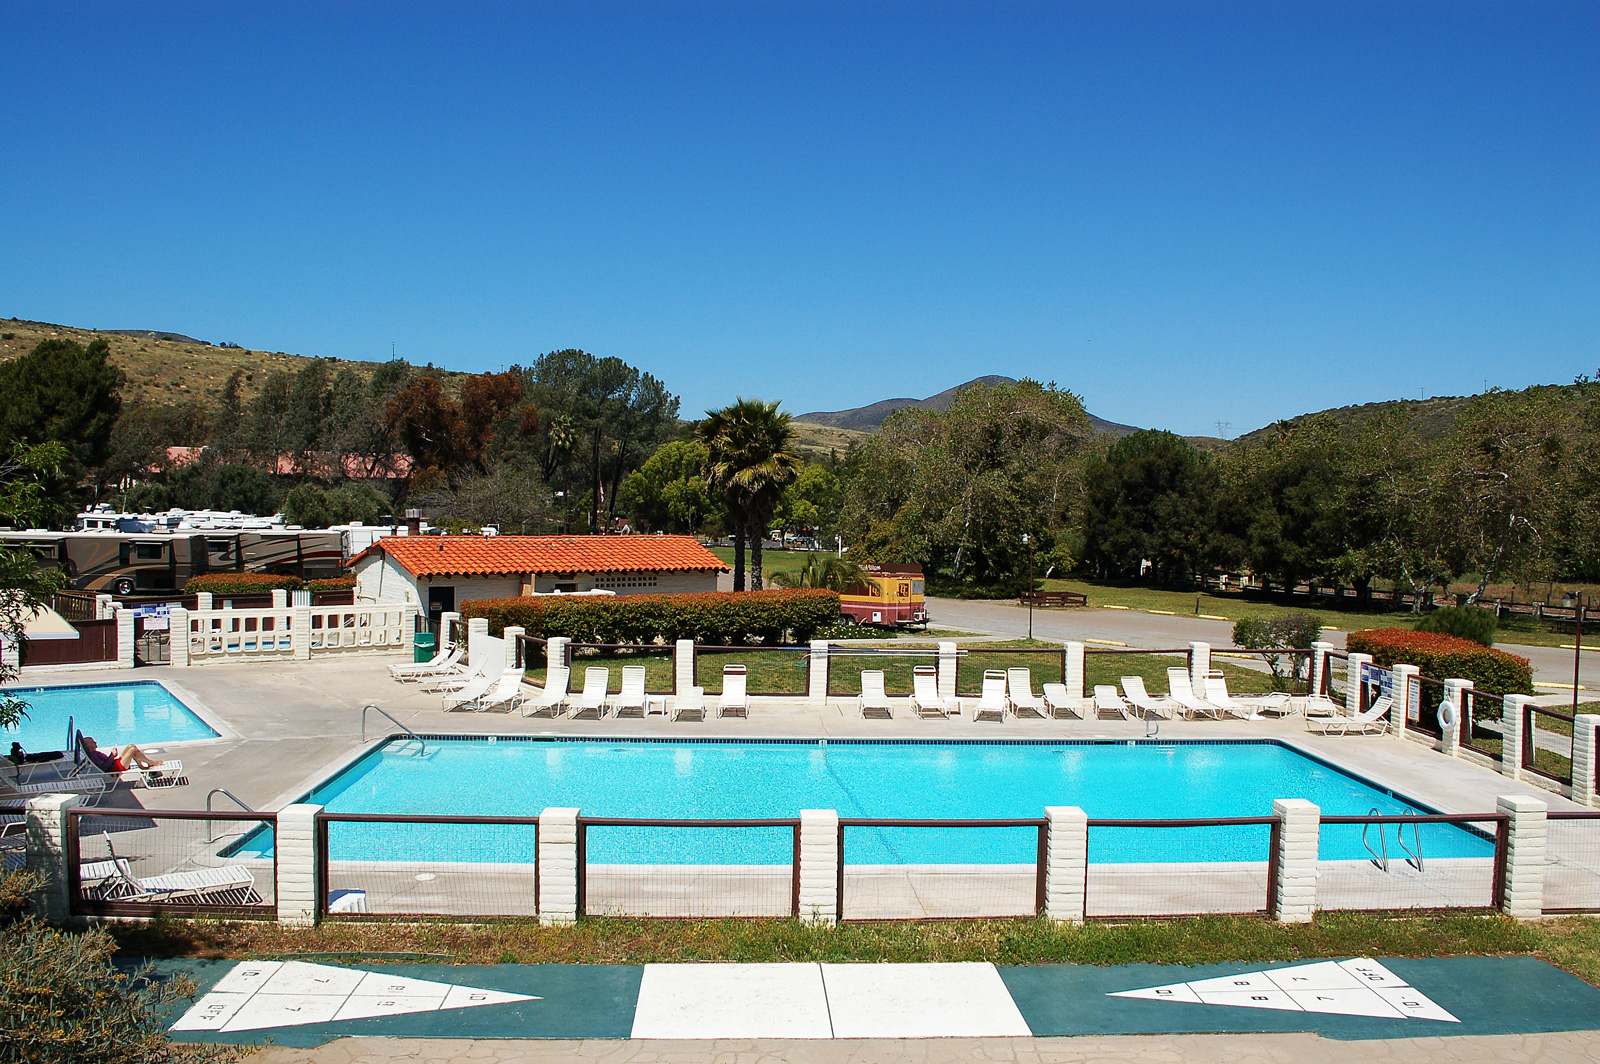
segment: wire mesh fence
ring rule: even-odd
[[[1318,908],[1326,910],[1386,911],[1420,909],[1494,909],[1499,905],[1508,818],[1501,814],[1371,814],[1355,816],[1323,816],[1320,831],[1318,861]]]
[[[1319,693],[1336,702],[1345,702],[1348,680],[1348,655],[1336,652],[1327,653],[1325,667],[1321,680],[1322,689]]]
[[[24,867],[26,858],[26,807],[23,803],[11,804],[0,804],[0,871],[9,872],[17,871]]]
[[[1030,689],[1037,696],[1045,683],[1063,683],[1065,679],[1065,650],[1059,647],[1051,648],[1004,648],[990,649],[974,648],[961,650],[957,662],[957,694],[966,697],[975,697],[981,694],[985,672],[989,670],[1008,671],[1014,669],[1026,669],[1030,676]]]
[[[810,688],[810,647],[706,647],[697,645],[695,655],[695,682],[708,694],[722,694],[724,667],[728,665],[744,665],[747,671],[746,692],[753,695],[808,695]]]
[[[1192,915],[1265,912],[1269,906],[1271,870],[1277,827],[1273,817],[1158,820],[1138,819],[1089,819],[1085,901],[1087,918],[1168,917]]]
[[[578,826],[578,909],[586,915],[682,918],[735,917],[785,917],[797,914],[799,873],[799,820],[790,818],[731,820],[653,820],[581,817]]]
[[[1443,738],[1438,719],[1438,710],[1444,699],[1444,686],[1441,681],[1419,676],[1410,680],[1413,686],[1407,704],[1407,727],[1437,739]]]
[[[885,694],[894,697],[907,697],[912,693],[915,667],[938,664],[940,651],[935,647],[882,648],[849,646],[829,648],[828,667],[828,695],[833,696],[853,696],[861,693],[861,672],[874,670],[883,672]]]
[[[920,820],[841,818],[839,825],[838,899],[840,920],[918,920],[1033,916],[1042,909],[1046,859],[1046,822],[1042,819],[988,820]]]
[[[1464,692],[1458,736],[1458,746],[1497,761],[1502,760],[1504,699],[1500,696],[1469,689]]]
[[[74,915],[225,915],[245,917],[272,917],[275,913],[274,813],[165,811],[138,809],[69,809],[65,843],[68,889]]]
[[[1600,911],[1600,810],[1585,811],[1552,811],[1547,816],[1547,855],[1544,876],[1543,902],[1546,913]]]
[[[329,918],[447,916],[458,918],[534,917],[538,914],[537,817],[439,816],[323,813],[317,821],[322,909]]]
[[[645,670],[645,691],[651,694],[675,694],[674,646],[669,645],[649,644],[618,644],[568,643],[566,657],[572,676],[581,677],[589,667],[606,667],[610,673],[610,694],[621,693],[622,669],[629,666],[643,666]]]
[[[1573,783],[1574,716],[1556,710],[1525,704],[1520,725],[1522,729],[1521,756],[1523,769],[1568,786]]]

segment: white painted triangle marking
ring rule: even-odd
[[[292,961],[288,962],[244,962],[235,967],[169,1028],[174,1031],[220,1031],[225,1033],[344,1020],[475,1007],[542,999],[538,997],[357,969]]]
[[[1115,992],[1106,996],[1237,1007],[1385,1018],[1411,1018],[1457,1023],[1461,1021],[1371,957],[1338,962],[1317,962],[1193,981]]]

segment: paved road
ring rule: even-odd
[[[1206,641],[1215,646],[1232,646],[1232,623],[1178,615],[1168,616],[1132,610],[1051,608],[1033,610],[1033,632],[1036,638],[1052,640],[1103,640],[1127,643],[1133,647],[1179,648],[1194,640]],[[936,627],[1017,637],[1027,635],[1029,610],[1006,602],[937,599],[929,599],[928,610]],[[1500,643],[1500,648],[1530,659],[1537,682],[1572,684],[1573,650]],[[1591,698],[1600,687],[1600,652],[1585,652],[1581,682]],[[1339,648],[1344,646],[1346,636],[1340,631],[1326,631],[1325,638]]]

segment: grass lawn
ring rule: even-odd
[[[158,957],[246,958],[303,953],[358,957],[366,952],[427,954],[455,964],[849,961],[868,962],[989,961],[998,964],[1080,963],[1102,965],[1144,962],[1194,965],[1230,961],[1285,961],[1340,956],[1538,955],[1592,982],[1600,982],[1600,918],[1557,917],[1537,924],[1467,914],[1408,917],[1326,912],[1309,925],[1279,925],[1260,918],[1221,916],[1114,924],[1056,925],[1040,919],[847,924],[832,928],[812,928],[791,920],[668,920],[586,919],[569,928],[544,928],[529,920],[480,924],[327,922],[313,928],[291,928],[265,922],[185,921],[162,918],[146,923],[108,923],[125,954]]]
[[[815,556],[821,556],[819,552],[768,549],[763,551],[763,573],[765,577],[778,572],[795,572],[803,568],[807,561]],[[734,563],[734,551],[732,547],[722,546],[708,548],[731,568]],[[751,554],[747,547],[746,554],[746,566],[750,566]]]

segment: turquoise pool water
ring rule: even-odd
[[[105,746],[133,743],[143,746],[217,737],[217,733],[160,684],[149,680],[117,683],[5,688],[5,692],[28,703],[27,715],[17,728],[0,729],[1,752],[8,751],[12,742],[19,742],[28,751],[69,750],[68,722],[70,717],[74,728]]]
[[[429,739],[422,757],[413,741],[390,741],[315,789],[304,799],[334,812],[535,815],[547,807],[579,807],[586,815],[673,819],[794,817],[803,809],[835,809],[844,817],[959,819],[1040,817],[1045,806],[1081,805],[1093,819],[1270,816],[1274,797],[1306,797],[1328,814],[1399,813],[1416,804],[1274,742],[1130,743],[1076,742],[624,741],[620,740]],[[679,829],[596,827],[589,831],[588,856],[595,863],[788,863],[791,843],[789,829]],[[530,861],[532,832],[525,828],[336,824],[329,826],[332,859]],[[850,863],[1032,863],[1035,829],[856,829],[846,832],[846,854]],[[1091,862],[1209,862],[1266,860],[1269,830],[1265,825],[1192,829],[1104,828],[1091,831]],[[1422,829],[1426,856],[1490,857],[1493,844],[1477,834],[1449,824]],[[1363,858],[1359,827],[1326,826],[1322,852],[1328,859]]]

